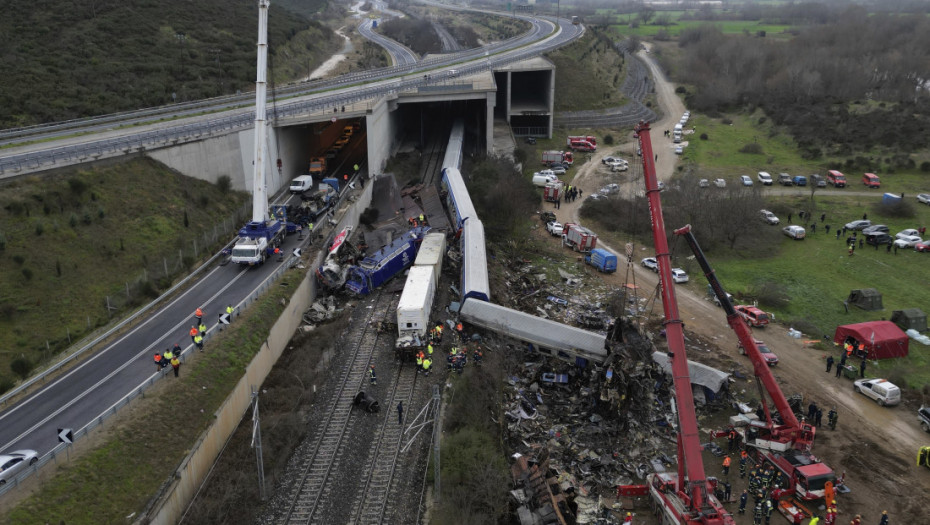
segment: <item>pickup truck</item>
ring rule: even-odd
[[[563,231],[563,226],[560,222],[556,221],[551,222],[547,223],[546,228],[549,233],[554,236],[561,236]]]

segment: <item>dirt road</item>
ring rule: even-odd
[[[930,436],[919,429],[913,407],[884,408],[853,392],[852,381],[825,372],[824,353],[812,350],[802,339],[791,338],[787,333],[788,327],[776,324],[753,334],[764,341],[780,356],[780,362],[773,371],[786,395],[802,393],[806,404],[813,400],[826,411],[835,405],[839,414],[839,425],[835,433],[825,428],[818,432],[813,451],[839,474],[847,472],[847,485],[853,490],[838,500],[840,514],[837,523],[845,524],[857,514],[862,514],[864,523],[878,522],[882,510],[888,510],[894,524],[927,521],[922,505],[930,489],[930,471],[916,467],[915,458],[919,446],[930,445]],[[700,276],[691,276],[699,281],[687,286],[676,286],[682,320],[687,324],[686,330],[717,346],[704,352],[689,347],[689,358],[729,371],[734,363],[745,373],[752,373],[748,358],[738,355],[736,337],[727,324],[723,311],[704,297],[705,284]],[[647,54],[640,52],[656,80],[658,100],[666,117],[652,128],[651,138],[658,156],[657,173],[659,180],[668,180],[674,172],[678,158],[669,152],[673,143],[661,133],[672,128],[685,109],[674,89]],[[588,196],[607,182],[619,182],[625,192],[642,191],[641,170],[634,168],[618,176],[606,170],[599,160],[617,149],[602,148],[589,162],[579,168],[572,182]],[[602,240],[598,243],[620,255],[620,267],[617,273],[604,276],[605,281],[617,286],[634,279],[643,296],[649,296],[657,287],[657,275],[638,265],[639,258],[653,255],[645,252],[633,254],[633,264],[628,271],[620,246],[610,247]],[[568,218],[577,221],[581,200],[563,204],[557,215],[564,220]],[[740,380],[730,391],[746,390],[744,398],[753,397],[757,386]],[[632,154],[635,150],[635,141],[618,148]],[[749,523],[749,518],[738,516],[737,523]],[[805,334],[816,339],[822,334]]]

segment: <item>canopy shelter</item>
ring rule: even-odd
[[[905,333],[896,325],[889,321],[873,321],[869,322],[838,326],[834,336],[834,342],[841,346],[848,342],[853,346],[853,355],[860,358],[865,357],[869,359],[881,359],[907,356],[909,339]],[[862,344],[862,350],[858,349]]]

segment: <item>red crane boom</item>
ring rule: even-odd
[[[677,442],[678,452],[678,472],[674,501],[666,489],[669,481],[653,477],[650,481],[650,490],[654,498],[661,502],[664,512],[677,523],[686,524],[721,525],[734,523],[713,494],[714,485],[706,479],[701,452],[701,446],[692,393],[684,338],[671,271],[671,264],[650,137],[650,126],[642,121],[637,128],[639,137],[643,163],[646,194],[648,198],[665,319],[664,324],[671,363],[679,425]]]

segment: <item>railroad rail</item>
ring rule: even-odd
[[[338,381],[339,387],[324,421],[320,421],[321,430],[309,454],[301,462],[302,475],[299,483],[289,496],[290,504],[285,516],[274,522],[284,524],[311,523],[323,499],[328,497],[331,490],[330,479],[334,469],[346,454],[345,438],[352,418],[354,397],[363,383],[369,364],[372,360],[379,335],[377,328],[378,322],[395,310],[400,296],[378,290],[364,322],[352,324],[345,336],[345,341],[353,346],[351,350],[353,354],[339,373]]]

